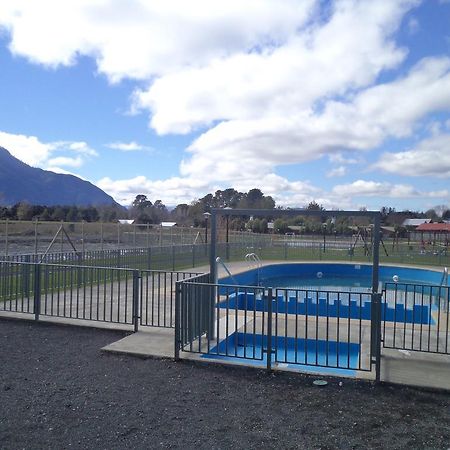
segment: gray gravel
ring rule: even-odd
[[[0,320],[0,449],[41,448],[63,449],[72,448],[116,449],[135,448],[225,449],[349,448],[450,448],[450,394],[409,388],[330,378],[327,387],[313,387],[314,376],[280,373],[269,375],[260,370],[151,359],[141,359],[102,353],[99,348],[122,337],[124,333],[103,330],[4,320]]]

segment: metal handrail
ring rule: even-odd
[[[257,284],[259,287],[260,281],[260,271],[262,267],[262,261],[260,257],[255,253],[249,253],[245,255],[245,260],[250,263],[251,263],[252,262],[256,265],[257,277]],[[249,267],[250,267],[250,264],[249,263]]]
[[[442,278],[440,284],[442,286],[448,286],[448,267],[444,267],[442,275]]]
[[[221,259],[222,258],[218,257],[216,258],[216,262],[217,266],[219,263],[224,269],[229,276],[232,281],[237,285],[239,284],[234,277],[229,269],[226,265]]]

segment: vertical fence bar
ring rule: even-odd
[[[372,305],[372,318],[373,318],[371,326],[373,331],[371,336],[376,340],[373,347],[375,360],[375,368],[376,382],[380,382],[381,370],[381,293],[372,293],[372,297],[371,301]]]
[[[269,373],[272,369],[272,304],[273,292],[272,288],[268,288],[267,301],[268,301],[267,310],[267,364],[266,368]],[[262,335],[262,340],[264,337]]]
[[[180,342],[181,344],[180,331],[181,326],[180,319],[180,313],[182,285],[182,281],[177,281],[175,284],[175,322],[174,345],[174,357],[177,362],[180,358]]]
[[[35,320],[38,321],[39,319],[40,309],[41,297],[40,299],[41,289],[40,285],[41,277],[41,265],[37,263],[34,267],[34,310]]]
[[[133,272],[133,281],[132,302],[133,316],[134,332],[138,332],[139,322],[139,282],[140,276],[139,271],[135,270]]]

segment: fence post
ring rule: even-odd
[[[273,292],[272,288],[269,288],[267,298],[268,303],[267,312],[267,371],[271,372],[272,368],[272,304]]]
[[[132,302],[133,316],[134,332],[138,332],[139,322],[139,284],[140,276],[139,271],[135,270],[133,272],[133,281]]]
[[[173,243],[172,244],[172,270],[175,271],[175,247]]]
[[[41,301],[41,294],[40,290],[41,290],[40,284],[41,278],[41,265],[39,264],[35,264],[34,269],[34,310],[35,320],[37,321],[39,320]]]
[[[195,244],[193,244],[192,247],[192,267],[195,267],[196,260],[195,257]]]
[[[181,294],[182,290],[181,286],[182,281],[177,281],[175,285],[175,322],[174,345],[174,357],[177,362],[180,358],[180,346],[181,342],[180,335],[181,337],[180,328],[181,327],[180,316]]]
[[[284,247],[284,259],[287,260],[288,254],[288,248],[287,243],[285,240]]]
[[[381,342],[382,338],[381,331],[381,322],[382,318],[381,311],[381,303],[382,293],[372,293],[372,297],[371,301],[372,305],[371,317],[371,331],[372,357],[373,357],[372,361],[375,365],[375,378],[376,382],[380,382],[381,370]]]

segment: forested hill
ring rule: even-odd
[[[118,205],[113,198],[91,183],[72,175],[60,174],[32,167],[22,162],[13,156],[4,148],[0,146],[0,205],[12,205],[21,202],[26,202],[30,204],[50,205],[74,205],[78,206],[93,205]]]

